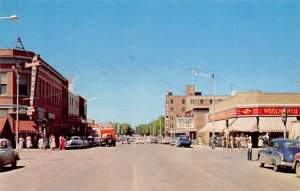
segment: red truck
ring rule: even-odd
[[[113,128],[108,128],[106,129],[100,129],[99,136],[100,134],[100,140],[101,144],[99,145],[103,146],[107,146],[114,147],[116,146],[116,130]]]

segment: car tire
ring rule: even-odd
[[[295,169],[297,177],[300,178],[300,164],[299,161],[296,165],[296,168]]]

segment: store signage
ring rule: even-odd
[[[250,116],[248,117],[255,116],[281,116],[282,114],[282,110],[285,108],[287,108],[287,116],[300,116],[300,107],[288,107],[285,106],[281,107],[254,107],[236,108],[234,109],[221,112],[216,112],[215,115],[215,120],[219,120],[231,118],[235,117],[239,117],[239,116],[243,117]],[[212,119],[212,113],[210,113],[208,117],[208,118],[211,123]]]
[[[177,128],[194,128],[194,118],[177,118]]]
[[[34,100],[36,88],[36,84],[38,71],[38,66],[42,65],[41,64],[41,61],[39,59],[39,55],[35,55],[31,63],[25,63],[25,68],[32,68],[31,75],[31,80],[30,97],[30,107],[33,107],[34,105]],[[27,112],[27,115],[31,116],[33,112],[29,109]]]

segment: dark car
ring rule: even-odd
[[[261,168],[262,167],[266,164],[269,165],[273,165],[273,167],[274,171],[278,171],[281,167],[289,167],[293,169],[295,168],[295,154],[299,152],[300,152],[300,142],[295,140],[285,139],[277,138],[279,139],[273,139],[270,143],[270,145],[265,148],[258,151],[258,159],[260,163]]]
[[[176,141],[175,144],[177,147],[185,146],[183,147],[189,147],[191,146],[191,142],[189,137],[185,135],[180,135]]]

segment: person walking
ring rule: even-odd
[[[28,150],[32,147],[32,141],[31,136],[28,135],[26,138],[26,146]]]
[[[212,135],[211,140],[211,145],[212,149],[215,149],[216,141],[216,135]]]
[[[264,146],[263,139],[262,135],[261,134],[258,138],[258,147],[261,148]]]
[[[230,145],[231,149],[234,148],[234,143],[233,145],[234,141],[233,135],[230,135]]]
[[[18,149],[22,151],[23,150],[24,142],[25,141],[22,135],[21,135],[19,139],[19,142]]]
[[[50,144],[51,150],[54,150],[56,147],[55,136],[53,135],[51,139],[51,146]]]
[[[248,141],[247,146],[247,160],[252,161],[252,143],[249,139]]]

